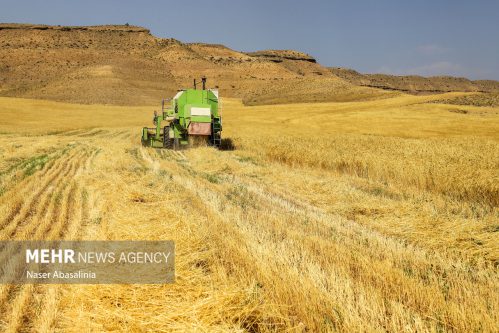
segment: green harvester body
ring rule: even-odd
[[[221,141],[222,121],[219,102],[218,91],[216,90],[205,89],[206,78],[202,78],[203,89],[200,90],[196,89],[196,82],[194,79],[194,89],[180,90],[170,102],[170,107],[168,107],[168,100],[163,100],[160,114],[155,113],[153,121],[155,128],[144,127],[142,130],[142,144],[149,147],[178,149],[188,146],[191,141],[196,137],[203,139],[209,144],[219,148]]]

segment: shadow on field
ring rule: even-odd
[[[221,143],[219,149],[223,151],[231,151],[236,149],[236,147],[233,142],[231,138],[223,138],[221,141]]]

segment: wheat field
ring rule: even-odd
[[[140,127],[151,125],[153,107],[126,107],[70,104],[28,99],[0,98],[0,239],[174,240],[176,244],[176,283],[165,285],[0,285],[0,330],[4,332],[100,332],[104,331],[199,332],[496,332],[499,324],[499,108],[438,104],[442,100],[465,95],[453,92],[440,96],[402,96],[359,102],[243,106],[237,98],[224,100],[224,150],[198,146],[181,152],[140,147]]]

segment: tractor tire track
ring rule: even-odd
[[[0,224],[1,229],[0,232],[0,239],[10,239],[3,236],[10,231],[15,229],[20,220],[26,219],[32,212],[32,207],[37,199],[42,193],[46,192],[48,188],[52,183],[60,174],[61,170],[66,167],[66,163],[79,152],[75,152],[66,158],[58,159],[50,169],[46,173],[29,177],[31,181],[27,184],[19,184],[24,187],[17,193],[21,193],[16,196],[12,211],[7,216]],[[10,190],[15,192],[20,186],[16,186],[15,188]]]
[[[35,234],[33,236],[34,231],[38,230],[42,230],[41,224],[33,218],[39,216],[43,220],[47,215],[47,210],[49,206],[57,200],[57,193],[53,193],[50,191],[44,193],[41,199],[33,209],[33,217],[28,220],[27,223],[16,225],[16,229],[9,230],[8,239],[28,239],[31,235],[31,239],[42,239],[43,235]],[[61,169],[58,175],[52,181],[54,186],[57,186],[70,172],[74,165],[73,161],[65,164],[65,169]],[[10,248],[9,251],[2,251],[2,256],[0,257],[0,261],[4,266],[9,265],[9,263],[15,262],[13,255],[14,248]],[[2,300],[1,294],[0,296],[0,300]],[[49,223],[48,221],[43,223]],[[5,236],[5,229],[4,234]]]
[[[24,178],[21,182],[15,185],[14,188],[10,188],[7,193],[0,198],[0,205],[4,206],[11,203],[13,201],[17,201],[7,209],[7,213],[5,219],[0,223],[0,227],[4,225],[6,221],[10,220],[17,214],[18,214],[24,201],[23,197],[28,193],[32,192],[36,186],[33,182],[33,177],[38,177],[42,178],[50,172],[52,173],[55,166],[60,164],[60,158],[56,161],[52,161],[48,163],[44,168],[33,176]],[[13,193],[12,196],[9,194]]]
[[[44,323],[48,318],[41,319],[40,315],[34,317],[30,309],[37,309],[40,303],[48,303],[54,305],[56,299],[52,298],[57,294],[56,286],[36,285],[33,290],[23,290],[19,293],[33,293],[27,297],[17,295],[16,300],[24,301],[23,305],[18,312],[18,316],[13,316],[7,327],[12,329],[13,332],[20,327],[26,328],[31,327],[37,327],[38,330],[40,327],[32,322],[37,319]],[[56,222],[48,226],[48,230],[44,230],[45,239],[50,240],[65,239],[65,232],[71,223],[71,218],[74,217],[74,211],[75,205],[74,200],[79,189],[75,181],[67,185],[64,190],[63,199],[58,206],[62,209],[55,209],[51,220]],[[53,311],[47,311],[50,318],[55,314]],[[50,286],[52,290],[49,294],[47,291]],[[75,221],[78,227],[81,221]],[[45,326],[51,324],[51,322],[46,322]],[[79,166],[84,165],[82,161]]]
[[[62,194],[61,193],[67,185],[67,183],[61,184],[64,180],[70,177],[74,176],[77,161],[75,159],[79,159],[81,154],[74,156],[76,157],[69,162],[66,169],[61,171],[59,175],[51,182],[51,187],[57,190],[45,193],[41,193],[40,196],[41,210],[38,206],[32,212],[31,218],[35,219],[39,216],[43,216],[44,211],[47,207],[47,204],[52,197],[55,201],[59,201]],[[24,240],[33,229],[29,228],[27,233],[22,231],[24,226],[35,224],[28,221],[25,222],[18,224],[18,229],[14,235],[14,233],[9,237],[23,237]],[[40,229],[39,225],[37,229]]]
[[[36,285],[33,294],[31,298],[31,302],[27,309],[40,309],[39,313],[35,315],[26,312],[21,320],[23,331],[30,332],[36,328],[36,332],[52,332],[54,329],[54,325],[58,310],[59,299],[58,297],[61,286],[51,285]],[[65,239],[69,240],[78,238],[78,234],[80,233],[82,224],[86,217],[88,208],[85,204],[84,194],[83,190],[77,183],[73,182],[69,195],[73,200],[69,200],[65,215],[65,222],[59,232],[58,238],[54,230],[48,239]]]
[[[59,299],[58,297],[60,286],[48,285],[37,285],[36,293],[32,298],[34,301],[40,298],[34,306],[41,309],[40,313],[37,316],[31,317],[25,315],[23,322],[23,327],[27,327],[36,328],[36,332],[52,332],[57,314]],[[81,187],[74,183],[70,197],[74,198],[67,207],[67,223],[65,226],[65,232],[59,232],[60,239],[65,239],[69,240],[76,239],[81,232],[81,228],[83,224],[88,218],[89,209],[86,196],[86,189]],[[98,150],[92,151],[84,164],[86,169],[89,160],[93,159],[98,154]]]
[[[84,152],[72,158],[65,172],[56,180],[55,187],[63,186],[60,199],[56,200],[53,195],[50,201],[50,207],[46,208],[47,214],[44,215],[43,221],[33,235],[34,239],[51,239],[70,237],[74,237],[80,228],[83,215],[81,211],[83,208],[78,198],[82,197],[81,191],[75,180],[68,182],[80,171],[85,167],[87,161],[94,153],[90,153]],[[10,312],[10,319],[6,321],[3,315],[1,322],[7,331],[16,332],[22,324],[22,328],[39,327],[36,325],[32,325],[32,321],[40,317],[34,315],[27,310],[34,308],[26,304],[30,304],[36,308],[37,304],[53,304],[56,297],[57,290],[55,286],[37,286],[33,289],[32,285],[25,285],[19,288],[14,288],[9,291],[3,290],[3,298],[8,297],[12,306],[9,308],[3,309],[2,313],[6,313]],[[51,326],[52,320],[38,320],[43,327]],[[53,318],[55,317],[55,310],[44,310]],[[52,225],[50,221],[56,221]],[[36,291],[36,297],[32,294]],[[44,295],[48,295],[46,300]]]
[[[31,220],[30,223],[26,224],[24,229],[16,230],[11,233],[11,238],[28,239],[29,235],[31,239],[43,239],[43,233],[45,230],[44,226],[50,223],[51,217],[46,214],[42,218],[42,223],[40,224],[35,221]],[[42,207],[49,205],[56,210],[57,202],[57,194],[47,193],[44,196],[42,201],[39,201],[39,205],[35,209],[35,211]],[[65,164],[65,170],[61,171],[55,179],[53,184],[56,186],[62,182],[69,174],[74,167],[74,161],[68,161],[70,162]],[[0,262],[4,267],[9,265],[9,263],[13,263],[20,254],[15,255],[12,253],[15,249],[11,247],[10,251],[3,251],[0,260]],[[3,292],[3,297],[0,294],[0,304],[2,303],[3,299],[6,296]],[[5,287],[9,285],[0,286],[0,290],[5,291]],[[52,211],[49,215],[53,215]]]

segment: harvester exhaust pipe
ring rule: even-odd
[[[206,77],[203,76],[201,79],[202,83],[202,90],[206,90]],[[197,89],[197,82],[195,78],[194,79],[193,81],[194,89]]]

